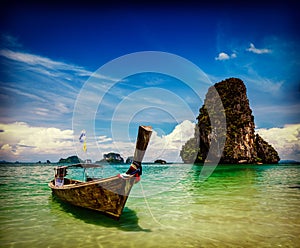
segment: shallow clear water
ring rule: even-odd
[[[53,176],[53,165],[0,165],[0,247],[144,247],[293,247],[300,247],[300,187],[300,166],[289,165],[237,166],[218,166],[212,175],[205,180],[201,180],[199,176],[202,167],[189,165],[145,165],[141,182],[135,185],[128,200],[122,216],[119,222],[110,219],[95,212],[68,205],[53,198],[47,184]],[[127,165],[121,165],[108,168],[97,172],[104,176],[126,171]],[[71,176],[80,177],[82,172],[73,171]]]

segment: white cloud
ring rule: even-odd
[[[27,70],[31,70],[36,72],[42,75],[60,78],[62,78],[68,81],[72,80],[73,77],[70,77],[70,73],[74,73],[76,77],[82,77],[86,78],[91,76],[95,79],[98,79],[110,81],[120,81],[121,79],[110,77],[112,76],[105,76],[98,73],[87,70],[84,67],[60,61],[56,61],[49,58],[33,54],[23,52],[13,51],[9,49],[0,49],[0,55],[6,58],[16,62],[21,63],[28,66]]]
[[[237,58],[237,57],[236,53],[232,53],[231,56],[231,58]]]
[[[73,130],[62,130],[57,128],[49,127],[51,128],[43,127],[35,127],[31,126],[26,123],[22,122],[14,122],[16,123],[4,124],[0,124],[0,129],[4,131],[0,133],[0,157],[6,160],[11,161],[19,160],[26,161],[32,161],[32,159],[41,157],[50,156],[61,157],[60,154],[67,154],[71,155],[74,153],[73,144]]]
[[[67,157],[75,154],[75,149],[73,141],[73,130],[63,130],[51,127],[34,127],[22,122],[8,124],[0,124],[0,158],[10,161],[35,161],[43,159],[48,159],[56,161],[61,157]],[[187,140],[193,137],[195,124],[190,121],[186,120],[176,126],[171,133],[164,135],[160,135],[154,130],[145,156],[144,161],[153,161],[157,159],[163,159],[172,162],[181,162],[180,153],[181,148]],[[277,150],[281,159],[292,159],[300,161],[300,124],[294,124],[292,125],[286,125],[282,128],[258,129],[255,131]],[[106,153],[112,151],[119,152],[125,159],[129,156],[133,156],[134,146],[134,142],[114,142],[112,138],[102,135],[97,138],[102,153]],[[98,160],[101,156],[97,147],[92,145],[88,145],[89,154],[93,159]]]
[[[259,90],[274,94],[274,93],[279,92],[282,86],[285,82],[283,81],[273,81],[272,79],[266,78],[260,76],[256,73],[252,73],[251,77],[249,77],[247,78],[247,82],[257,85]]]
[[[17,161],[32,162],[49,159],[55,163],[60,157],[67,157],[76,154],[76,150],[75,145],[81,145],[73,142],[73,130],[63,130],[51,127],[34,127],[22,122],[16,122],[8,124],[0,124],[0,155],[1,159],[9,161]],[[172,132],[166,135],[159,135],[154,129],[144,160],[152,162],[157,159],[163,159],[172,162],[182,162],[179,154],[183,144],[194,135],[194,130],[195,124],[190,121],[186,120],[174,127]],[[104,135],[100,135],[97,139],[99,147],[91,142],[87,143],[88,151],[88,156],[94,160],[98,160],[102,158],[102,154],[114,151],[120,153],[124,159],[133,155],[135,143],[131,141],[122,142],[120,141],[113,141],[113,139]]]
[[[34,114],[37,115],[41,116],[45,116],[45,117],[49,115],[49,110],[44,108],[34,108],[33,111]]]
[[[219,53],[218,57],[215,58],[215,60],[226,60],[230,59],[229,55],[223,52],[222,52],[220,53]]]
[[[264,139],[276,149],[279,154],[279,155],[282,160],[289,159],[300,161],[300,124],[291,124],[289,125],[285,125],[284,127],[280,128],[276,128],[264,129],[266,128],[257,129],[256,132]]]
[[[188,120],[185,120],[177,125],[172,131],[171,133],[164,135],[159,135],[157,130],[153,129],[153,132],[143,161],[148,162],[153,162],[157,159],[163,159],[169,162],[182,162],[180,155],[180,150],[187,140],[194,136],[194,132],[195,124]],[[133,155],[135,147],[135,140],[127,141],[116,141],[104,135],[99,137],[98,136],[99,150],[93,154],[96,156],[94,158],[97,160],[105,153],[113,152],[120,153],[122,157],[126,160],[126,158]],[[92,156],[91,148],[90,150],[90,155]]]
[[[94,106],[99,103],[100,98],[99,96],[108,91],[110,86],[112,85],[111,81],[118,83],[119,79],[102,75],[96,71],[95,73],[88,70],[80,66],[59,61],[54,60],[49,58],[24,52],[15,51],[8,49],[1,49],[0,55],[8,60],[11,65],[7,67],[7,74],[10,81],[4,82],[0,82],[1,100],[13,101],[22,103],[18,109],[14,109],[14,105],[8,105],[6,111],[11,113],[12,118],[4,117],[6,122],[17,121],[21,120],[27,122],[31,122],[40,123],[46,121],[41,117],[46,117],[46,111],[48,115],[53,120],[58,116],[57,123],[66,118],[70,118],[76,99],[82,94],[81,87],[89,76],[93,76],[90,80],[94,82],[87,91],[84,91],[84,101],[87,106]],[[111,102],[118,97],[126,95],[122,92],[113,92],[113,96],[109,100],[108,106],[111,106]],[[40,111],[41,105],[44,110]]]
[[[8,92],[12,93],[13,95],[17,95],[27,97],[29,99],[41,102],[45,102],[45,99],[42,97],[36,95],[36,94],[23,91],[22,89],[17,89],[12,87],[8,87],[2,86],[1,88],[5,93]]]
[[[261,49],[256,48],[253,43],[250,43],[250,46],[247,50],[247,51],[252,52],[256,54],[264,54],[271,53],[271,50],[265,48]]]
[[[16,105],[6,104],[7,108],[5,111],[10,113],[11,118],[3,117],[2,121],[8,122],[21,120],[27,122],[41,123],[47,120],[53,120],[57,117],[56,121],[57,123],[64,119],[63,123],[67,123],[66,117],[68,119],[73,110],[74,103],[81,86],[87,78],[80,78],[81,73],[87,76],[93,74],[82,67],[57,61],[37,55],[21,52],[14,51],[7,49],[0,50],[0,55],[8,59],[11,64],[6,72],[10,81],[4,82],[0,82],[0,90],[2,91],[1,100],[6,100],[7,103],[12,102],[21,103],[17,109],[14,109]]]
[[[103,136],[99,136],[98,139],[98,143],[105,143],[113,140],[111,139],[113,138],[108,137],[104,135]]]
[[[236,53],[232,53],[231,55],[226,54],[228,53],[221,52],[221,54],[220,52],[216,58],[215,56],[215,60],[221,60],[219,61],[223,60],[227,60],[232,59],[237,57]]]
[[[255,85],[257,91],[261,91],[266,92],[270,94],[275,94],[279,92],[282,88],[282,86],[287,82],[283,80],[277,81],[279,80],[273,80],[273,79],[262,76],[250,65],[246,65],[245,67],[247,70],[247,76],[246,74],[240,75],[242,74],[235,75],[235,77],[242,78],[243,78],[243,81],[250,84]]]
[[[194,132],[195,124],[190,121],[186,120],[176,126],[170,134],[160,136],[154,131],[151,138],[145,157],[145,161],[153,161],[157,159],[163,159],[170,162],[181,162],[180,153],[181,148],[186,142],[188,140],[194,136]]]
[[[25,64],[34,65],[34,66],[39,65],[49,69],[56,69],[58,68],[64,70],[77,70],[86,72],[83,68],[78,66],[67,64],[63,62],[55,61],[48,58],[32,54],[22,52],[18,52],[7,49],[4,49],[0,50],[0,55],[9,59],[12,60],[25,63]]]

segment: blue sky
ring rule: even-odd
[[[58,161],[60,157],[66,157],[77,153],[81,158],[90,157],[94,160],[101,159],[104,152],[117,151],[126,158],[133,152],[137,126],[141,124],[151,124],[155,130],[146,159],[150,161],[160,158],[170,161],[180,161],[178,152],[182,144],[193,135],[193,126],[204,96],[207,80],[212,84],[230,77],[240,77],[246,85],[251,108],[255,118],[256,130],[278,150],[282,159],[300,159],[299,146],[300,114],[300,96],[299,53],[300,49],[299,24],[295,6],[287,2],[278,4],[248,3],[243,5],[207,4],[179,4],[141,5],[59,4],[12,4],[3,4],[1,25],[0,74],[1,101],[0,114],[0,160],[18,161]],[[116,64],[121,57],[145,51],[155,51],[177,56],[188,61],[187,68],[179,69],[189,74],[195,64],[201,71],[201,80],[205,85],[199,92],[172,75],[166,75],[156,72],[137,73],[124,78],[115,78],[120,71],[130,71],[138,66],[128,62],[113,75],[101,75],[103,66]],[[88,144],[88,154],[82,154],[78,142],[81,129],[85,128],[84,123],[75,116],[84,110],[82,119],[89,121],[90,130],[87,130]],[[78,105],[87,107],[76,113]],[[85,91],[85,86],[89,86],[90,92]]]

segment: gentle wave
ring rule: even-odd
[[[0,210],[1,230],[0,247],[141,247],[209,247],[271,247],[275,246],[292,247],[299,246],[298,238],[300,234],[300,188],[290,186],[300,186],[300,166],[262,165],[234,165],[218,166],[212,175],[204,181],[198,179],[202,168],[198,166],[179,164],[171,165],[145,164],[141,182],[135,185],[128,200],[122,216],[119,222],[110,219],[96,212],[72,206],[61,202],[53,197],[47,183],[53,176],[53,165],[0,165]],[[112,175],[124,172],[128,166],[122,165],[116,165],[97,171],[103,176]],[[83,173],[74,171],[75,177],[80,177]]]

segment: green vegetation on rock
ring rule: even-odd
[[[63,158],[60,159],[58,163],[80,163],[83,161],[77,157],[79,156],[71,156],[65,159]]]
[[[210,158],[220,158],[220,163],[227,163],[231,164],[242,163],[277,163],[280,159],[275,149],[265,141],[257,134],[255,136],[255,130],[254,117],[250,108],[246,92],[246,88],[242,80],[235,78],[230,78],[220,82],[209,88],[203,105],[200,109],[194,137],[187,141],[183,146],[180,155],[183,161],[187,163],[203,163],[207,157],[210,150]],[[217,136],[222,137],[226,138],[224,147],[222,154],[218,154],[218,140]],[[219,117],[225,114],[226,120],[226,130],[222,130],[224,123],[221,123],[222,118]],[[215,120],[213,126],[217,129],[212,131],[211,120]],[[207,108],[209,106],[209,112]]]

